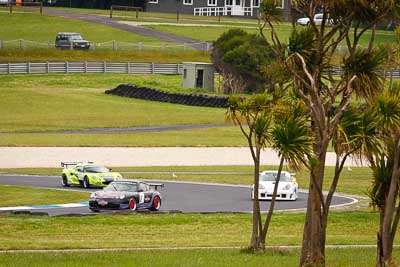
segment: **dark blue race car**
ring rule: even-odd
[[[138,180],[119,180],[111,183],[101,191],[97,191],[91,194],[89,201],[89,208],[93,211],[116,209],[129,209],[133,211],[143,209],[149,209],[157,212],[161,207],[162,199],[161,194],[157,191],[158,187],[163,187],[163,184],[153,183],[148,183]]]

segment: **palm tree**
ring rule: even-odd
[[[277,192],[284,163],[286,162],[291,169],[297,170],[308,163],[306,159],[311,156],[312,141],[310,129],[310,121],[308,116],[306,116],[306,110],[301,100],[298,100],[290,103],[284,100],[282,104],[278,104],[274,111],[274,125],[271,134],[271,144],[273,149],[277,151],[280,158],[280,162],[271,202],[261,235],[261,243],[264,245],[275,205]]]
[[[232,121],[235,125],[239,126],[242,133],[247,140],[254,164],[254,180],[253,221],[252,234],[249,248],[253,250],[263,249],[264,247],[260,239],[260,234],[262,231],[262,225],[261,214],[258,196],[259,196],[259,180],[260,166],[261,150],[266,146],[269,136],[269,130],[272,118],[271,113],[271,97],[265,94],[263,95],[257,95],[250,97],[243,97],[231,96],[229,99],[229,106],[226,115],[227,120]]]
[[[377,253],[376,266],[386,266],[392,264],[392,252],[394,240],[400,218],[400,206],[397,200],[399,196],[400,164],[400,87],[397,86],[385,91],[373,102],[367,106],[357,110],[359,115],[349,113],[345,116],[354,121],[352,131],[345,131],[348,137],[348,142],[362,158],[367,160],[373,172],[373,182],[371,187],[368,192],[372,205],[378,208],[380,216],[380,222],[377,234]]]

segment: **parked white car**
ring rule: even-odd
[[[295,174],[290,173],[282,170],[277,192],[276,200],[291,200],[293,201],[298,199],[298,185],[296,181]],[[271,200],[272,198],[274,188],[278,172],[278,171],[267,170],[269,171],[264,171],[260,173],[259,182],[259,200]],[[252,193],[252,199],[254,199],[254,186],[253,184]]]
[[[322,24],[323,16],[325,14],[321,13],[317,13],[319,14],[315,14],[314,19],[313,19],[315,24],[317,25],[321,25]],[[309,25],[310,23],[310,19],[308,17],[304,17],[297,20],[297,24],[302,25]],[[331,22],[328,18],[327,23],[328,26],[329,24],[330,26]]]

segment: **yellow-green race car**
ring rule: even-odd
[[[96,187],[102,187],[106,186],[112,182],[118,180],[122,178],[121,174],[114,172],[107,168],[103,166],[94,164],[93,162],[61,162],[61,167],[63,167],[62,176],[62,185],[66,187],[73,185],[77,185],[85,187],[83,188]]]

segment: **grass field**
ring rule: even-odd
[[[88,193],[72,191],[63,191],[59,190],[43,189],[31,187],[21,186],[14,186],[0,185],[0,207],[20,206],[35,205],[63,204],[77,202],[87,201],[89,195]]]
[[[113,167],[113,170],[119,172],[140,172],[135,174],[123,173],[123,176],[128,178],[173,180],[217,183],[240,184],[245,184],[250,185],[253,181],[253,166],[165,166],[161,167],[153,166],[151,167]],[[337,192],[366,196],[367,189],[371,184],[371,179],[372,173],[370,169],[365,167],[355,167],[350,171],[344,169],[338,185]],[[47,168],[27,169],[0,169],[0,172],[5,172],[17,174],[24,174],[54,176],[60,176],[60,168]],[[309,175],[306,169],[296,173],[297,180],[300,188],[308,189],[309,179]],[[333,167],[326,167],[325,183],[324,188],[326,191],[332,180],[334,169]],[[236,174],[226,174],[222,173],[218,174],[200,173],[201,172],[240,172]],[[277,166],[261,166],[261,170],[277,169]],[[153,172],[167,172],[164,174],[158,174]],[[175,173],[177,177],[172,177],[172,173]],[[291,171],[289,169],[284,170]]]
[[[75,253],[23,253],[9,254],[11,253],[0,254],[0,266],[6,266],[10,267],[17,266],[64,266],[75,267],[92,266],[105,267],[128,266],[183,266],[204,267],[213,266],[220,267],[224,266],[247,267],[259,266],[280,267],[284,266],[291,267],[298,266],[300,254],[299,250],[282,250],[272,249],[262,253],[253,254],[237,249],[211,250],[156,251],[137,251],[115,252],[93,252],[89,253],[85,252]],[[345,267],[374,266],[375,254],[375,249],[361,249],[327,249],[326,254],[327,258],[326,267]],[[400,249],[394,249],[394,256],[399,259],[400,253]]]
[[[12,14],[0,13],[0,38],[3,42],[0,52],[0,62],[33,61],[112,61],[161,62],[205,61],[209,61],[209,54],[192,50],[183,51],[183,47],[175,47],[169,48],[163,51],[158,48],[149,48],[149,46],[158,46],[167,42],[157,39],[143,36],[105,26],[82,21],[46,15],[34,14],[22,14],[18,13]],[[134,43],[142,43],[148,46],[144,51],[139,51],[133,47],[128,50],[112,52],[111,43],[102,45],[105,50],[75,51],[60,51],[54,49],[54,42],[57,33],[62,31],[73,32],[80,32],[88,41],[99,43],[115,40],[119,42]],[[10,40],[22,39],[32,41],[23,43],[24,49],[20,49],[20,41],[9,42]]]
[[[116,40],[123,42],[143,42],[147,43],[160,44],[160,40],[139,35],[116,29],[110,27],[78,20],[64,18],[41,14],[12,14],[0,13],[0,25],[3,25],[0,29],[0,36],[2,40],[9,40],[22,39],[40,42],[46,42],[50,41],[53,45],[58,32],[79,32],[87,40],[98,43]]]
[[[112,88],[123,83],[130,83],[140,85],[145,85],[155,88],[173,90],[178,87],[179,76],[141,75],[36,75],[0,76],[0,112],[3,118],[0,123],[0,131],[4,133],[86,128],[103,127],[118,127],[164,125],[208,123],[224,123],[224,109],[195,107],[150,101],[139,100],[104,94],[104,90]]]
[[[51,249],[94,248],[118,248],[135,247],[140,248],[153,247],[191,247],[204,246],[208,247],[223,246],[247,246],[251,235],[251,214],[140,214],[135,213],[119,215],[97,215],[82,217],[56,217],[0,214],[0,249]],[[352,244],[374,244],[376,240],[376,233],[379,217],[378,213],[370,211],[345,211],[339,212],[331,211],[327,232],[327,244],[347,245]],[[276,212],[273,216],[267,245],[301,245],[304,213],[288,213]],[[396,243],[400,241],[397,237]]]
[[[3,118],[0,122],[0,145],[5,146],[174,146],[241,146],[246,144],[239,131],[234,127],[228,127],[180,131],[147,133],[105,134],[95,134],[30,133],[37,131],[51,131],[67,129],[125,127],[217,123],[225,123],[225,109],[196,107],[119,97],[104,94],[104,90],[113,88],[120,84],[128,83],[160,89],[173,92],[184,91],[181,87],[181,76],[141,75],[114,74],[104,75],[100,74],[64,75],[40,75],[0,76],[0,113]],[[185,92],[195,92],[186,89]]]
[[[224,32],[230,29],[232,29],[225,26],[217,27],[185,27],[165,25],[152,25],[147,27],[160,31],[195,39],[205,41],[211,41],[215,40]],[[397,38],[393,31],[377,31],[376,38],[376,44],[382,44],[396,42]],[[291,31],[291,24],[283,23],[277,26],[279,36],[283,41],[287,42]],[[360,40],[359,44],[362,45],[367,46],[371,33],[369,30]],[[258,29],[256,27],[252,28],[246,27],[242,29],[250,33],[258,33]],[[265,36],[269,36],[268,32]]]

